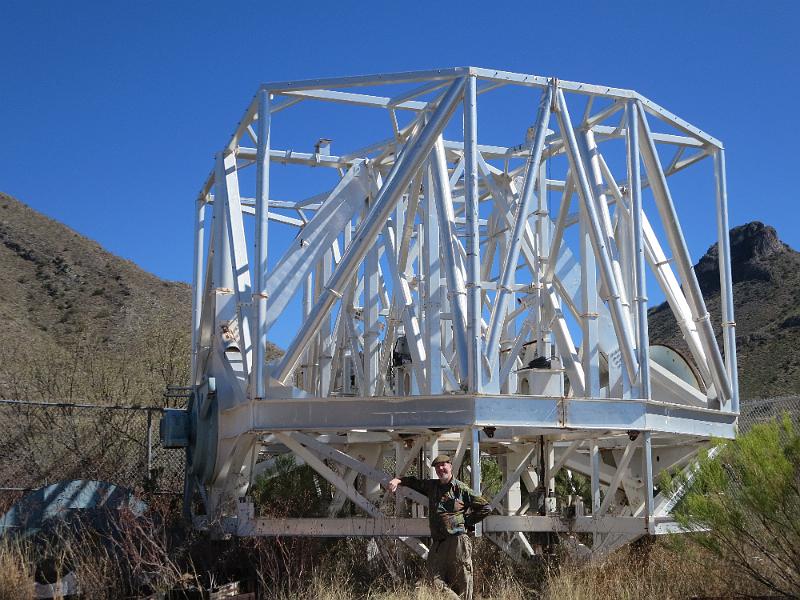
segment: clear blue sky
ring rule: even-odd
[[[797,185],[800,75],[800,2],[793,2],[503,2],[234,2],[4,1],[0,10],[0,188],[161,277],[189,281],[191,272],[191,224],[193,200],[211,168],[213,155],[227,140],[261,81],[476,65],[635,89],[726,143],[731,226],[758,219],[775,226],[784,241],[800,249]],[[695,259],[715,240],[713,230],[690,239]]]

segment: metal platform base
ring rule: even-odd
[[[335,397],[308,399],[256,401],[252,407],[246,405],[234,410],[254,413],[253,431],[303,430],[319,432],[357,430],[411,432],[434,429],[460,429],[472,427],[512,428],[514,437],[527,437],[580,431],[589,436],[608,431],[648,430],[654,433],[723,438],[735,438],[737,414],[708,409],[641,400],[558,398],[476,395],[447,395],[442,396],[386,397]]]

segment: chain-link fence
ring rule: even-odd
[[[766,399],[742,401],[740,410],[739,427],[741,433],[745,433],[755,424],[768,422],[774,419],[782,419],[784,414],[788,414],[796,426],[800,426],[800,396],[786,396]]]
[[[166,450],[160,444],[158,428],[163,408],[108,406],[11,401],[0,401],[0,496],[0,511],[28,491],[59,481],[78,479],[99,480],[153,493],[182,493],[185,454],[179,450]]]

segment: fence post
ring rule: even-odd
[[[147,478],[149,482],[152,476],[152,412],[149,408],[147,411],[147,430],[146,434],[147,446]]]

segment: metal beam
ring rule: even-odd
[[[253,396],[259,399],[264,398],[266,386],[265,359],[267,344],[267,278],[269,194],[269,166],[271,118],[270,109],[270,93],[260,90],[258,97],[258,114],[256,196],[255,214],[256,218],[255,233],[255,285],[253,289],[252,304],[254,308],[253,331],[251,337],[254,345],[252,387]]]
[[[604,499],[597,512],[597,516],[601,516],[606,513],[608,509],[614,501],[616,492],[627,470],[635,451],[635,443],[632,439],[626,446],[623,455],[616,464],[616,472],[613,478],[609,484],[606,490]]]
[[[528,218],[535,188],[536,179],[539,174],[539,165],[544,144],[544,140],[550,117],[550,107],[552,102],[553,88],[548,86],[540,101],[535,127],[535,133],[532,140],[523,189],[516,212],[510,246],[506,254],[497,294],[492,308],[487,335],[486,352],[490,365],[496,360],[499,353],[499,337],[505,321],[505,314],[516,270],[523,234],[528,223]]]
[[[481,327],[481,286],[480,263],[479,214],[478,170],[477,159],[477,120],[476,77],[469,76],[467,82],[464,97],[464,146],[465,169],[464,176],[466,229],[467,303],[467,317],[466,330],[467,334],[468,390],[472,392],[481,392],[483,385],[482,363],[481,359],[483,342]]]
[[[709,369],[717,389],[723,401],[729,401],[733,394],[731,384],[716,341],[710,319],[692,264],[690,254],[680,227],[677,215],[658,156],[642,106],[638,104],[637,117],[641,130],[640,149],[663,225],[676,259],[676,263],[694,319],[698,326],[698,333],[709,364]]]
[[[736,327],[734,316],[730,243],[727,201],[727,184],[724,149],[718,149],[714,155],[714,170],[715,176],[717,209],[718,253],[720,279],[722,324],[726,371],[730,382],[731,392],[729,410],[734,413],[739,413],[739,400],[738,377],[736,354]]]
[[[346,495],[354,504],[376,519],[381,519],[383,516],[378,508],[361,495],[356,489],[349,485],[314,454],[293,438],[291,434],[276,432],[275,436],[296,454],[304,459],[308,465]],[[422,556],[427,553],[427,548],[415,538],[409,537],[403,540],[410,548]]]
[[[352,243],[345,252],[339,265],[302,327],[288,348],[276,372],[276,379],[282,382],[287,380],[299,360],[303,350],[317,330],[335,302],[343,294],[340,290],[346,281],[350,279],[362,261],[395,205],[443,129],[456,107],[464,86],[464,81],[459,79],[450,86],[430,120],[398,163],[395,175],[386,182],[369,213],[361,224]]]
[[[613,273],[613,269],[596,210],[596,203],[589,183],[575,136],[564,96],[561,90],[557,90],[556,95],[559,109],[557,113],[561,130],[567,141],[567,149],[571,167],[575,175],[579,195],[586,210],[589,223],[588,228],[595,254],[599,262],[598,266],[607,295],[606,299],[617,336],[623,360],[631,380],[637,379],[638,362],[634,353],[629,324],[623,309],[619,287]]]

